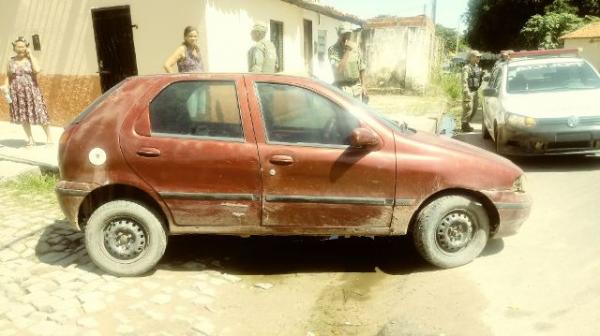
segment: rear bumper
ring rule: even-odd
[[[87,196],[95,187],[93,184],[76,182],[64,181],[59,181],[56,186],[55,190],[59,204],[63,213],[74,228],[80,230],[78,218],[79,210],[84,200]]]
[[[517,233],[522,225],[528,218],[531,210],[532,202],[530,196],[526,193],[507,191],[484,191],[484,194],[491,199],[498,212],[499,217],[499,221],[498,225],[492,233],[492,238],[498,238],[513,235]]]
[[[556,155],[591,154],[600,153],[600,125],[579,126],[573,128],[566,126],[553,126],[535,127],[531,129],[527,129],[508,127],[502,127],[500,136],[501,152],[508,155],[523,156]]]

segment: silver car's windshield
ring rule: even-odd
[[[600,88],[600,78],[591,66],[585,62],[561,62],[553,63],[533,64],[513,65],[508,67],[507,82],[507,93],[526,93],[550,91],[572,90],[585,89],[593,89]]]

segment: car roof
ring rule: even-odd
[[[547,57],[525,58],[521,58],[508,61],[508,66],[519,65],[535,65],[542,64],[565,63],[581,63],[586,61],[581,58],[577,57],[559,57],[553,56],[555,57]]]
[[[307,74],[301,73],[253,73],[241,72],[237,73],[233,72],[203,72],[201,73],[174,73],[152,74],[132,76],[138,78],[153,78],[176,77],[186,77],[190,76],[197,77],[204,77],[202,76],[211,77],[236,77],[249,76],[259,78],[277,77],[302,80],[307,80],[316,79]]]

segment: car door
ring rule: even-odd
[[[252,116],[255,127],[262,171],[263,191],[263,206],[262,225],[273,227],[310,228],[334,228],[389,227],[391,221],[395,188],[395,146],[392,133],[381,125],[367,123],[345,109],[333,96],[320,94],[318,86],[309,82],[295,81],[287,82],[283,79],[274,77],[268,81],[253,81],[247,78]],[[351,131],[360,126],[371,129],[380,139],[380,144],[377,148],[359,149],[349,146]]]
[[[206,77],[179,77],[176,81],[163,83],[160,92],[151,92],[142,105],[140,115],[130,123],[125,123],[121,133],[121,145],[127,161],[134,171],[160,195],[172,213],[176,226],[243,226],[260,224],[260,183],[258,155],[250,119],[247,114],[247,100],[242,77]]]
[[[499,110],[500,106],[499,102],[500,92],[500,85],[502,81],[502,75],[503,71],[501,65],[494,70],[494,71],[490,80],[489,88],[495,89],[497,94],[484,97],[484,106],[483,110],[485,115],[484,118],[484,124],[490,132],[495,138],[494,131],[494,122],[498,117]]]

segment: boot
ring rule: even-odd
[[[464,122],[463,124],[462,122],[462,126],[461,128],[462,132],[472,132],[474,130],[470,125],[468,122]]]

